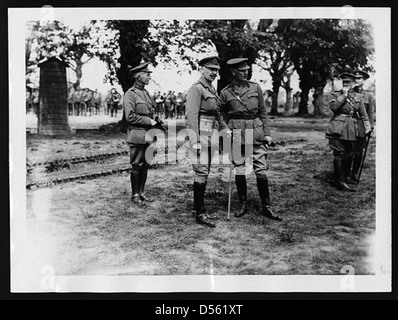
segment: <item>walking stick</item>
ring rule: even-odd
[[[357,182],[356,187],[357,189],[358,187],[362,173],[366,156],[367,154],[368,149],[371,137],[371,133],[367,138],[367,140],[365,150],[363,154],[362,160],[359,173]]]
[[[229,191],[228,208],[228,215],[227,220],[230,221],[231,208],[232,192],[232,179],[233,165],[233,161],[231,160],[230,168],[229,179]]]

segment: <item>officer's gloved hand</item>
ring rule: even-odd
[[[372,137],[373,135],[373,129],[369,131],[366,133],[367,138],[368,137]]]
[[[157,124],[157,122],[151,119],[151,126],[156,126]]]
[[[271,136],[265,136],[265,144],[270,145],[271,144],[273,140]]]

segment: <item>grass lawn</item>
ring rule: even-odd
[[[191,167],[187,164],[171,165],[161,165],[150,171],[147,187],[147,194],[157,200],[146,208],[133,207],[130,201],[130,183],[128,174],[120,174],[84,181],[71,182],[37,190],[27,190],[27,220],[30,249],[34,263],[54,266],[57,274],[62,275],[306,275],[338,275],[343,266],[352,265],[356,274],[372,274],[373,270],[369,260],[370,241],[375,231],[375,143],[371,145],[362,180],[357,193],[345,193],[338,191],[324,179],[332,171],[332,155],[323,132],[276,129],[273,134],[275,140],[305,137],[306,142],[269,152],[269,178],[274,212],[283,217],[284,221],[280,223],[267,220],[255,214],[261,209],[254,174],[248,178],[249,206],[251,214],[239,219],[232,216],[231,222],[227,221],[228,184],[229,166],[213,166],[206,195],[206,205],[208,210],[216,213],[220,218],[215,229],[206,228],[195,223],[191,210],[193,203]],[[44,150],[53,159],[58,154],[66,156],[89,151],[91,147],[101,151],[128,148],[123,142],[124,135],[102,136],[90,136],[43,140],[37,137],[28,138],[28,160],[37,161]],[[238,210],[238,198],[234,187],[232,210]]]

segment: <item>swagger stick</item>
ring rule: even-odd
[[[362,159],[362,160],[359,173],[357,182],[356,187],[357,189],[358,187],[362,173],[366,156],[367,154],[368,149],[371,137],[371,135],[369,135],[367,139],[366,146]]]
[[[228,213],[227,220],[230,221],[231,208],[232,194],[232,178],[233,166],[233,162],[231,158],[230,170],[229,177],[229,191],[228,208]]]

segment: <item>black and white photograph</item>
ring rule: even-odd
[[[341,292],[391,292],[392,256],[391,215],[391,9],[357,7],[291,8],[58,8],[48,5],[40,8],[9,8],[9,81],[11,249],[11,289],[13,293],[72,292]]]

